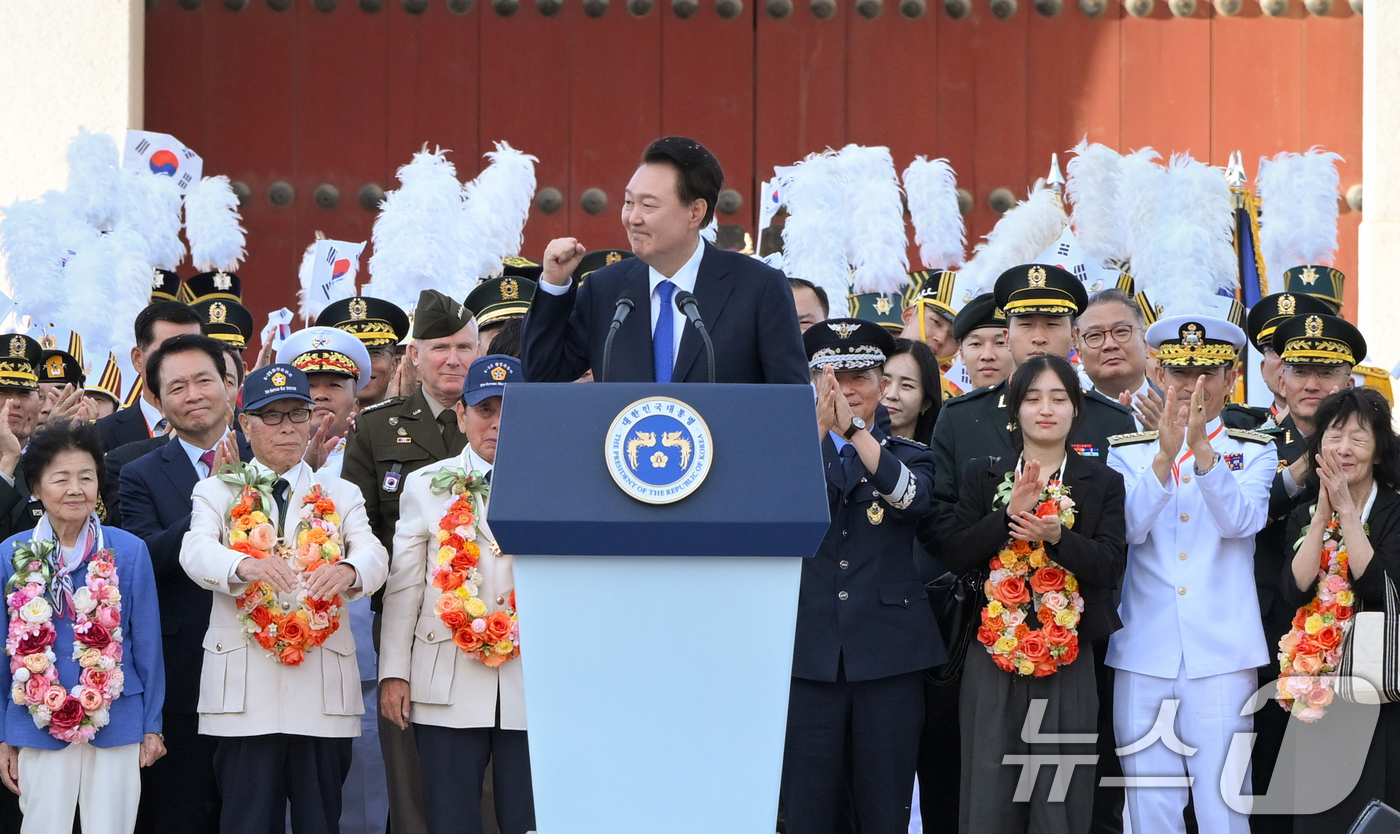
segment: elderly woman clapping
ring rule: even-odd
[[[134,828],[140,789],[139,769],[165,754],[160,724],[164,685],[160,622],[152,565],[144,542],[122,530],[101,525],[94,511],[103,474],[102,443],[91,425],[62,421],[33,435],[22,459],[24,476],[45,511],[34,530],[17,534],[0,544],[0,572],[7,614],[6,663],[0,666],[0,691],[6,694],[0,726],[0,780],[20,797],[24,834],[69,834],[76,805],[85,834],[129,832]]]

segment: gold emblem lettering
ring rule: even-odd
[[[1322,336],[1323,323],[1319,316],[1313,315],[1307,318],[1305,324],[1305,332],[1308,337],[1315,338]]]
[[[1290,294],[1283,294],[1278,301],[1278,311],[1281,316],[1290,316],[1295,315],[1296,305],[1296,299]]]
[[[367,319],[367,303],[361,298],[357,297],[350,300],[348,311],[352,320],[359,321]]]
[[[1028,272],[1028,277],[1029,287],[1035,289],[1045,289],[1047,277],[1044,268],[1040,266],[1033,266]]]
[[[226,324],[227,308],[222,302],[214,302],[209,309],[209,324]]]
[[[1316,270],[1311,266],[1307,266],[1302,271],[1300,277],[1303,283],[1307,285],[1314,285],[1318,277]]]
[[[213,277],[213,283],[216,289],[223,291],[227,291],[231,289],[232,285],[232,277],[223,271],[218,271]]]
[[[826,325],[842,339],[848,339],[859,327],[859,325],[845,322],[828,322]]]
[[[884,315],[888,314],[892,309],[892,303],[888,296],[880,295],[875,299],[874,306],[877,314]]]
[[[507,278],[502,281],[500,286],[501,298],[504,300],[517,300],[519,297],[519,285],[517,280],[512,278]]]
[[[872,525],[879,525],[883,522],[884,511],[883,507],[877,501],[867,509],[867,515],[868,519]]]
[[[17,335],[10,340],[10,358],[23,358],[25,353],[25,341],[23,337]]]
[[[634,471],[639,467],[638,454],[640,448],[656,446],[656,432],[637,432],[632,438],[627,441],[626,450],[630,467]]]
[[[673,447],[678,449],[681,454],[681,460],[680,465],[683,470],[687,468],[692,454],[692,449],[690,441],[684,438],[682,431],[662,432],[662,445],[666,447]]]

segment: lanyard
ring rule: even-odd
[[[1172,467],[1173,476],[1177,483],[1180,484],[1180,465],[1194,454],[1189,448]],[[1225,427],[1223,422],[1213,431],[1207,437],[1208,442],[1212,441],[1222,432]]]

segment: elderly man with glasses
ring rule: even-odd
[[[1145,339],[1146,324],[1140,305],[1119,289],[1109,289],[1096,294],[1075,321],[1079,331],[1079,353],[1081,365],[1091,384],[1091,389],[1132,409],[1138,428],[1156,429],[1163,404],[1160,394],[1153,388],[1147,375],[1149,359]]]

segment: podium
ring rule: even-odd
[[[661,384],[510,384],[505,393],[488,521],[503,551],[513,555],[537,829],[540,834],[772,834],[776,817],[802,559],[815,553],[830,523],[812,393],[808,386]]]

